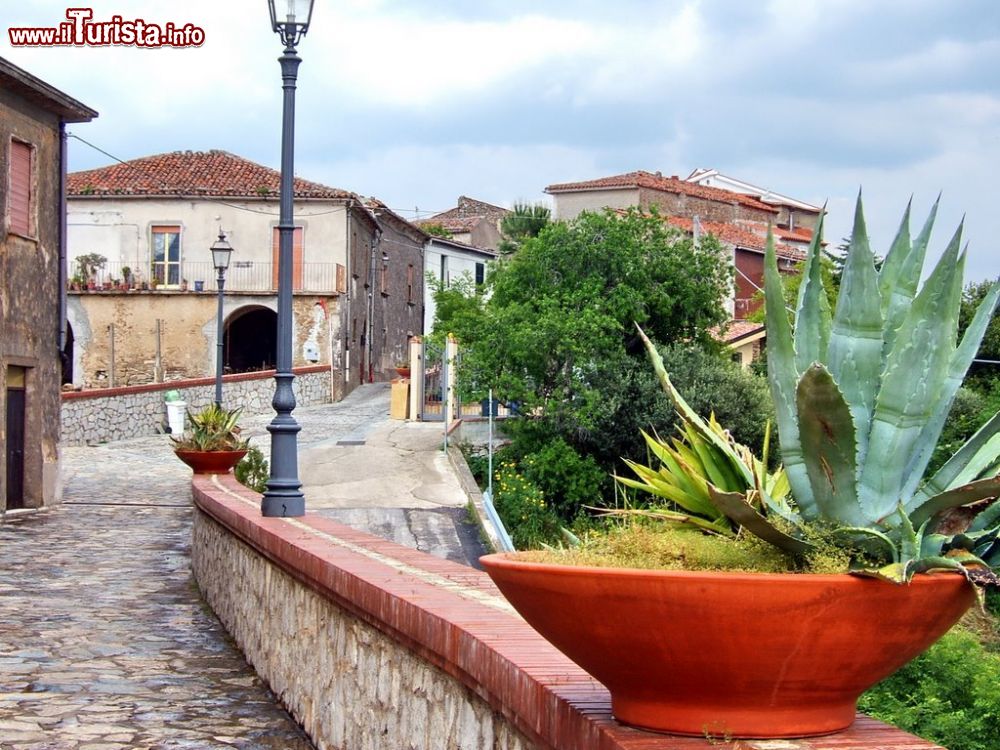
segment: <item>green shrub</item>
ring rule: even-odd
[[[543,492],[521,473],[513,461],[505,461],[500,464],[495,476],[493,502],[517,550],[538,549],[542,543],[555,544],[560,538],[560,520],[557,514],[547,506]]]
[[[555,438],[543,446],[539,450],[524,457],[519,464],[528,480],[541,490],[548,506],[555,510],[565,522],[571,522],[585,505],[593,506],[601,503],[603,493],[610,481],[606,472],[590,456],[581,456],[563,438]]]
[[[861,711],[953,750],[996,750],[1000,745],[997,730],[1000,725],[1000,655],[986,651],[974,635],[957,628],[946,635],[926,652],[864,694],[858,704]]]
[[[250,445],[247,453],[235,467],[234,472],[237,481],[258,493],[262,493],[266,490],[269,477],[269,465],[262,452],[257,446]]]

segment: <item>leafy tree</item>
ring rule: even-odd
[[[1000,365],[990,363],[1000,361],[1000,312],[994,312],[981,343],[976,358],[988,362],[977,362],[973,364],[966,379],[965,384],[982,392],[1000,392]],[[970,283],[963,291],[963,298],[960,309],[959,328],[961,335],[968,326],[979,304],[986,295],[994,282],[990,280]]]
[[[461,340],[465,338],[465,333],[470,330],[474,330],[483,314],[484,297],[482,287],[476,285],[471,275],[465,272],[447,284],[429,272],[426,277],[427,286],[431,291],[435,304],[435,315],[430,336],[432,340],[442,342],[449,332],[455,335]]]
[[[526,239],[537,236],[542,229],[551,222],[551,210],[543,204],[532,204],[517,202],[510,213],[505,216],[501,222],[500,228],[502,239],[498,247],[498,251],[503,254],[509,254],[515,252]]]
[[[488,283],[492,294],[478,318],[466,317],[459,335],[465,350],[460,378],[467,395],[480,399],[490,386],[502,398],[519,402],[522,417],[507,427],[522,455],[541,452],[558,438],[581,457],[592,456],[605,471],[614,470],[622,447],[631,451],[650,408],[671,409],[656,392],[654,379],[632,323],[637,322],[658,342],[684,342],[717,351],[708,329],[727,319],[721,303],[731,281],[732,268],[717,242],[705,238],[696,247],[691,238],[671,228],[659,216],[634,210],[624,213],[583,214],[571,223],[550,223],[536,237],[526,239],[519,252],[495,268]],[[566,518],[580,497],[551,497],[551,486],[545,498]],[[632,384],[644,380],[649,397],[638,403],[630,392]],[[568,466],[583,466],[560,447],[561,461]],[[617,437],[607,439],[613,428]]]

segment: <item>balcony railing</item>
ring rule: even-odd
[[[187,290],[194,290],[197,282],[202,282],[204,291],[216,291],[217,272],[210,261],[197,262],[187,262],[167,267],[160,265],[137,268],[126,263],[105,262],[104,267],[96,270],[93,280],[97,288],[118,288],[125,279],[124,269],[129,269],[133,287],[137,288],[144,284],[149,288],[155,279],[157,287],[163,289],[178,289],[186,282]],[[277,293],[277,271],[272,263],[234,259],[225,275],[225,287],[226,291],[245,292]],[[297,292],[311,292],[321,294],[337,293],[337,263],[303,263],[295,267],[293,274],[293,289]],[[76,271],[75,267],[69,274],[71,282]]]

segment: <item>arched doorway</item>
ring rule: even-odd
[[[250,306],[236,311],[230,318],[225,327],[223,340],[224,364],[226,371],[236,373],[274,369],[276,365],[277,314],[268,308],[256,306]]]

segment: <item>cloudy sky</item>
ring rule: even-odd
[[[545,185],[642,169],[684,176],[697,167],[710,167],[830,209],[827,238],[835,243],[848,231],[856,191],[863,189],[874,249],[886,249],[910,194],[919,222],[940,190],[944,194],[933,250],[938,253],[964,213],[970,249],[969,278],[1000,276],[1000,4],[993,0],[624,0],[461,0],[317,0],[312,29],[300,46],[296,172],[303,177],[380,198],[407,216],[448,209],[463,194],[505,206],[517,200],[546,200]],[[4,32],[0,55],[100,111],[99,120],[70,130],[123,160],[172,150],[221,148],[278,168],[280,138],[280,42],[270,30],[265,0],[92,0],[95,20],[122,18],[202,26],[207,41],[198,49],[74,48],[12,48]],[[53,26],[65,19],[66,1],[4,2],[3,26]],[[72,140],[71,170],[103,166],[109,158]]]

